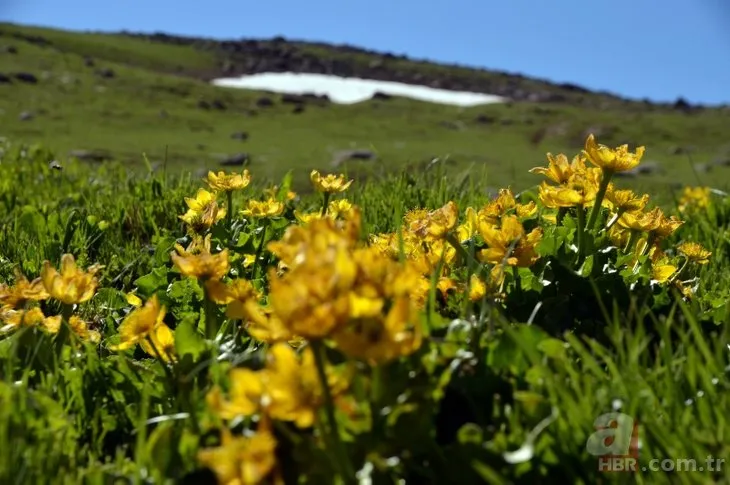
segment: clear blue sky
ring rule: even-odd
[[[669,101],[681,96],[693,102],[716,104],[730,102],[730,0],[406,0],[373,0],[356,2],[345,0],[123,0],[119,1],[83,0],[0,0],[0,20],[78,30],[108,30],[155,31],[220,38],[267,37],[282,35],[288,38],[344,43],[436,60],[503,70],[614,92],[625,96]]]

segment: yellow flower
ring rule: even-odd
[[[161,305],[156,295],[153,295],[143,306],[135,309],[124,320],[118,330],[120,341],[118,345],[110,346],[110,350],[125,350],[139,344],[145,352],[156,357],[155,347],[164,361],[171,361],[174,355],[174,337],[172,332],[163,321],[166,311],[165,307]]]
[[[640,231],[647,232],[656,230],[659,226],[663,215],[661,209],[657,207],[649,212],[634,212],[622,214],[618,221],[618,222],[622,227],[636,231]]]
[[[214,472],[217,478],[217,482],[222,485],[255,485],[266,483],[275,470],[276,460],[275,452],[277,444],[275,437],[269,430],[268,421],[262,421],[256,433],[249,437],[232,437],[230,430],[223,428],[221,432],[221,443],[219,447],[201,449],[197,456],[199,462]]]
[[[465,212],[464,222],[456,228],[457,239],[460,243],[464,243],[473,238],[477,231],[478,219],[478,215],[474,208],[468,206]]]
[[[584,204],[584,198],[578,191],[570,188],[553,186],[546,184],[544,181],[539,188],[538,197],[545,207],[552,208],[567,208],[580,206]]]
[[[679,219],[673,215],[668,218],[662,213],[659,218],[659,223],[657,227],[654,232],[660,238],[665,238],[669,236],[677,230],[684,222]]]
[[[628,151],[628,145],[622,145],[614,149],[596,143],[594,136],[591,133],[586,139],[584,152],[589,161],[598,167],[609,173],[621,172],[630,170],[638,165],[645,151],[645,147],[641,146],[636,148],[635,154]]]
[[[585,160],[579,156],[574,157],[572,163],[569,163],[565,154],[559,154],[555,158],[551,153],[547,153],[548,163],[548,167],[536,167],[530,170],[530,173],[543,175],[554,182],[560,185],[566,184],[573,175],[585,172]]]
[[[458,209],[456,205],[453,201],[449,201],[448,203],[439,209],[426,213],[420,218],[413,221],[410,228],[414,233],[421,237],[431,237],[437,239],[443,238],[456,227],[458,219]]]
[[[534,200],[526,204],[516,204],[515,209],[516,209],[516,213],[519,218],[524,219],[529,218],[533,216],[537,213],[537,206]]]
[[[672,265],[665,261],[661,261],[652,265],[652,279],[659,283],[663,283],[667,282],[672,275],[677,271],[677,266]]]
[[[704,209],[711,203],[711,189],[708,187],[685,187],[682,195],[679,201],[679,206],[678,208],[680,212],[685,212],[694,208]]]
[[[103,266],[97,265],[92,265],[85,272],[77,267],[73,255],[69,254],[64,254],[61,259],[61,266],[60,273],[53,268],[49,262],[45,260],[41,273],[41,278],[43,285],[50,296],[66,304],[79,304],[87,301],[94,296],[98,283],[96,275]]]
[[[0,306],[8,306],[14,308],[19,308],[24,306],[27,301],[41,301],[47,299],[49,295],[44,286],[41,278],[36,278],[31,282],[22,274],[18,268],[15,268],[15,281],[13,286],[9,286],[5,284],[0,284]]]
[[[648,193],[640,197],[631,190],[616,190],[613,184],[609,184],[607,189],[605,198],[603,202],[609,209],[615,212],[635,212],[642,211],[648,202],[649,197]]]
[[[59,315],[46,317],[38,306],[28,310],[16,310],[9,307],[2,307],[0,310],[0,320],[7,325],[0,330],[3,333],[17,329],[23,326],[29,327],[34,326],[39,326],[50,333],[55,334],[59,331],[63,318]]]
[[[201,188],[196,194],[195,198],[184,198],[189,210],[179,218],[185,222],[193,232],[200,233],[208,229],[226,216],[226,209],[218,206],[213,193]]]
[[[217,174],[210,170],[205,181],[212,190],[217,191],[224,191],[228,192],[245,188],[250,184],[251,178],[248,170],[246,168],[241,174],[235,173],[227,174],[221,170]]]
[[[206,401],[211,410],[223,419],[230,420],[243,416],[250,416],[260,411],[264,390],[260,373],[246,368],[234,368],[229,372],[230,386],[227,400],[222,394],[219,388],[215,387],[206,395]]]
[[[351,357],[364,360],[373,365],[390,361],[399,357],[409,355],[420,347],[422,339],[422,335],[418,312],[414,302],[407,297],[399,297],[391,306],[384,318],[381,314],[383,303],[382,299],[360,299],[360,315],[353,315],[353,319],[333,335],[334,340],[340,350]]]
[[[353,180],[346,181],[345,176],[341,174],[340,175],[330,174],[324,176],[320,174],[320,172],[316,170],[312,170],[310,174],[310,180],[317,191],[327,193],[345,192],[349,188],[353,181]]]
[[[90,330],[88,324],[83,320],[76,315],[72,315],[69,320],[69,326],[74,334],[76,334],[81,340],[96,343],[100,341],[101,336],[99,332],[95,330]]]
[[[479,301],[485,296],[487,292],[487,288],[485,283],[481,279],[475,275],[472,275],[470,279],[469,292],[469,300],[473,302]]]
[[[539,257],[535,250],[542,236],[541,228],[536,228],[526,235],[523,227],[516,216],[507,216],[502,219],[500,227],[492,226],[484,226],[480,228],[481,234],[488,247],[478,253],[482,261],[498,264],[505,263],[512,266],[528,267],[532,265]]]
[[[448,297],[447,296],[449,291],[456,290],[458,286],[457,283],[454,279],[447,277],[440,277],[438,281],[436,286],[439,291],[444,298]]]
[[[227,274],[230,266],[228,248],[218,253],[212,255],[208,249],[196,254],[192,254],[188,251],[183,250],[179,245],[176,245],[176,251],[170,253],[174,265],[178,268],[182,275],[195,278],[202,280],[219,280]]]
[[[275,419],[294,422],[299,428],[307,428],[313,425],[317,411],[324,401],[322,386],[317,374],[313,352],[311,347],[305,347],[302,352],[301,359],[297,357],[297,352],[286,343],[276,343],[270,347],[267,357],[266,368],[260,373],[264,389],[264,397],[265,409],[268,415]],[[328,377],[328,383],[333,394],[338,394],[347,384],[331,374]]]
[[[701,265],[707,264],[712,253],[704,248],[702,245],[692,242],[686,242],[678,246],[678,251],[688,259],[688,260]]]
[[[263,201],[249,200],[247,204],[247,208],[242,210],[241,213],[245,216],[255,218],[261,218],[276,217],[282,214],[285,208],[285,204],[275,199],[270,199]]]
[[[132,292],[128,292],[125,296],[127,303],[135,307],[137,307],[142,306],[143,302],[142,301],[137,295]]]
[[[339,199],[337,200],[333,200],[329,202],[328,207],[327,214],[335,218],[347,219],[353,215],[354,206],[349,200],[345,199]]]
[[[345,248],[332,248],[330,252],[319,257],[313,254],[308,255],[304,261],[293,268],[282,277],[270,275],[270,299],[273,310],[283,323],[292,333],[310,339],[324,338],[349,318],[349,299],[347,293],[356,276],[357,267]]]

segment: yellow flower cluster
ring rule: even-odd
[[[73,305],[83,303],[91,299],[95,294],[98,284],[97,274],[102,267],[94,264],[85,271],[77,267],[73,255],[65,253],[61,259],[61,268],[59,273],[47,260],[44,263],[40,277],[30,281],[16,268],[14,285],[0,284],[0,322],[5,324],[0,329],[2,333],[13,331],[25,326],[29,327],[33,326],[41,328],[51,334],[58,334],[62,327],[63,321],[62,315],[46,316],[38,306],[31,306],[32,302],[39,302],[52,298],[58,300],[69,308]],[[89,328],[89,324],[76,315],[68,314],[66,322],[73,333],[83,341],[97,342],[101,339],[99,332]]]

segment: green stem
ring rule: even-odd
[[[312,341],[311,344],[318,376],[322,386],[325,400],[324,406],[329,426],[328,433],[330,437],[330,443],[336,449],[332,450],[337,458],[337,462],[342,471],[345,483],[356,483],[356,478],[348,456],[340,438],[338,427],[335,414],[334,401],[330,389],[325,368],[325,362],[326,358],[324,354],[325,350],[324,344],[320,341]]]
[[[611,219],[605,228],[605,231],[609,231],[613,225],[618,222],[618,221],[625,211],[624,209],[619,209],[617,212]]]
[[[456,238],[453,233],[448,233],[445,237],[445,239],[457,252],[463,259],[467,263],[470,265],[474,264],[479,265],[478,261],[475,260],[473,256],[469,254],[459,242]]]
[[[585,219],[585,208],[580,205],[577,209],[577,228],[578,250],[578,254],[577,265],[579,268],[584,259],[585,255],[585,241],[586,237],[585,230],[586,232]]]
[[[264,271],[262,266],[259,261],[262,253],[266,238],[268,225],[268,219],[264,219],[262,224],[262,228],[261,239],[257,248],[255,256],[255,271],[254,278],[256,278],[260,272],[263,276]]]
[[[517,266],[512,266],[513,278],[515,282],[515,292],[518,297],[521,293],[522,289],[521,288],[521,278],[519,274],[519,271]]]
[[[232,191],[226,191],[227,201],[227,224],[226,224],[229,231],[231,230],[233,211],[233,202]]]
[[[592,211],[586,227],[589,231],[593,231],[597,219],[600,212],[601,206],[608,186],[613,174],[610,170],[603,169],[603,173]]]
[[[631,234],[628,241],[626,247],[625,245],[624,251],[625,253],[629,253],[632,249],[632,248],[636,243],[641,233],[640,231],[635,230],[631,229]]]
[[[70,330],[69,321],[73,311],[73,305],[64,303],[62,306],[62,320],[61,325],[55,339],[55,347],[57,356],[60,357],[64,346],[68,341],[70,336]]]
[[[331,194],[328,192],[324,192],[323,195],[323,206],[321,210],[321,215],[324,216],[327,214],[329,202]]]
[[[215,305],[211,298],[210,298],[208,290],[204,288],[204,304],[203,302],[205,318],[205,334],[207,339],[214,341],[218,333],[218,322],[215,313]]]
[[[682,265],[670,278],[667,282],[667,283],[671,283],[679,277],[684,270],[688,264],[689,262],[689,258],[685,258],[685,260]]]

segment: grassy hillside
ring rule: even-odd
[[[535,182],[524,170],[543,161],[545,152],[573,151],[581,145],[586,130],[594,131],[605,144],[642,142],[650,147],[645,159],[656,162],[662,170],[639,181],[648,184],[701,179],[722,186],[730,177],[730,169],[712,163],[730,158],[730,114],[727,110],[703,109],[690,112],[626,102],[605,103],[605,110],[575,106],[571,103],[519,103],[463,109],[402,99],[372,101],[350,106],[307,103],[301,113],[272,94],[273,106],[261,108],[256,104],[262,93],[214,87],[200,79],[216,70],[229,54],[218,52],[203,41],[184,45],[125,35],[87,34],[0,24],[0,72],[11,80],[0,85],[0,135],[26,142],[42,141],[62,155],[74,150],[103,150],[133,167],[141,166],[143,152],[154,162],[166,161],[167,170],[195,170],[216,166],[221,157],[242,152],[250,155],[252,167],[262,176],[277,178],[290,168],[328,168],[335,153],[349,149],[366,149],[377,153],[378,161],[360,161],[346,166],[353,172],[375,174],[421,164],[435,157],[443,158],[452,171],[485,170],[492,185],[509,184],[521,188]],[[403,68],[442,72],[448,68],[395,58],[392,63]],[[20,71],[32,74],[39,80],[36,84],[24,83],[12,76]],[[693,164],[706,164],[714,170],[708,173],[694,173]],[[312,44],[307,52],[324,54],[328,48]],[[609,99],[600,94],[580,93],[583,98]],[[238,131],[249,135],[244,142],[231,136]],[[301,183],[305,174],[299,169],[295,179]],[[347,51],[338,50],[336,55],[345,56]],[[353,58],[363,58],[365,54],[355,53]]]

